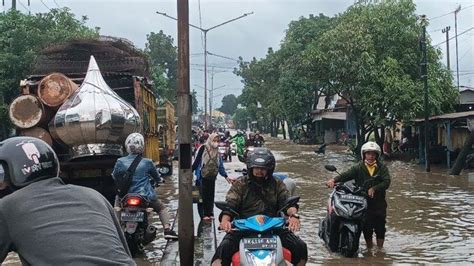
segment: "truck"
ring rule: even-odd
[[[98,154],[93,153],[87,156],[74,156],[70,148],[50,134],[51,121],[59,107],[51,104],[64,94],[64,87],[69,87],[73,90],[80,86],[86,77],[88,57],[95,55],[103,78],[109,87],[122,99],[135,108],[141,119],[139,131],[145,136],[145,147],[144,156],[153,160],[157,168],[165,174],[172,174],[172,155],[175,143],[168,138],[173,138],[169,129],[174,129],[174,109],[168,102],[159,102],[158,97],[152,89],[152,82],[145,76],[139,74],[146,74],[146,61],[142,55],[122,39],[114,39],[108,38],[96,40],[77,40],[52,48],[47,48],[35,63],[32,74],[27,76],[20,84],[20,95],[10,106],[10,118],[16,127],[16,134],[37,137],[49,143],[57,153],[60,164],[60,177],[67,183],[90,187],[98,191],[111,201],[115,195],[115,187],[111,174],[116,161],[124,153]],[[43,85],[47,79],[50,86],[49,92],[44,92]],[[61,82],[52,78],[52,75],[63,75]],[[163,113],[164,108],[167,119],[163,119],[158,115]],[[63,86],[69,81],[69,86]],[[36,113],[32,111],[37,109]]]

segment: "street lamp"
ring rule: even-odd
[[[457,24],[457,14],[461,9],[461,5],[459,5],[454,12],[455,18],[455,33],[456,51],[456,63],[457,81],[457,86],[458,92],[460,88],[459,85],[459,65],[458,48],[458,41]]]
[[[205,126],[207,129],[207,108],[206,110],[207,104],[207,53],[208,55],[207,48],[207,34],[209,31],[229,23],[247,16],[253,14],[253,12],[249,12],[251,13],[244,13],[244,14],[240,16],[221,23],[214,26],[206,29],[190,24],[188,25],[203,32],[204,34],[204,96],[205,100],[204,104],[205,114]],[[160,15],[164,16],[177,21],[177,19],[162,12],[155,12]]]

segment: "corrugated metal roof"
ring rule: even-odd
[[[448,120],[461,118],[474,117],[474,111],[469,111],[465,112],[461,112],[451,113],[435,116],[429,117],[430,122],[431,121],[440,120]],[[424,121],[424,118],[414,119],[415,122],[420,122]]]

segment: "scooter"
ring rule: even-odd
[[[120,221],[128,246],[133,257],[143,252],[144,246],[152,242],[156,236],[156,228],[152,226],[149,220],[151,217],[152,208],[149,208],[149,203],[145,198],[138,194],[126,194],[120,201]]]
[[[381,181],[381,177],[377,175],[368,180],[360,187],[356,186],[354,181],[350,181],[336,184],[328,199],[327,214],[325,218],[320,223],[318,236],[324,241],[327,248],[332,252],[340,253],[343,257],[353,257],[357,254],[359,247],[359,240],[362,230],[365,216],[367,209],[367,189]],[[332,172],[337,172],[337,168],[332,165],[326,165],[325,168]]]
[[[218,148],[218,153],[221,158],[225,161],[227,161],[228,153],[228,148],[226,143],[222,141],[220,143],[219,141]]]
[[[285,230],[286,219],[284,216],[284,211],[295,204],[299,201],[299,197],[289,197],[284,206],[279,212],[282,217],[271,217],[264,215],[257,215],[249,217],[245,219],[239,219],[239,214],[225,202],[215,202],[216,207],[222,210],[232,213],[237,219],[233,220],[232,224],[233,230],[242,232],[245,236],[240,240],[239,247],[239,251],[232,255],[232,265],[241,265],[245,266],[250,265],[286,265],[291,264],[291,252],[282,246],[281,240],[277,234],[280,230]]]

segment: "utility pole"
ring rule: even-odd
[[[422,37],[420,41],[420,47],[422,51],[423,59],[422,58],[421,68],[422,78],[424,82],[424,103],[425,113],[424,132],[425,166],[426,172],[430,172],[429,153],[429,129],[428,131],[429,125],[429,116],[428,93],[428,70],[427,51],[426,32],[426,28],[427,20],[426,15],[422,15],[421,18],[422,33]]]
[[[14,10],[16,10],[16,0],[12,0],[12,5],[11,9]]]
[[[449,34],[450,26],[445,27],[447,28],[442,29],[442,32],[445,33],[446,33],[446,45],[447,61],[447,67],[449,71],[450,69],[450,58],[449,41]]]
[[[189,41],[189,4],[188,0],[177,0],[178,20],[178,86],[177,91],[178,121],[179,131],[178,129],[179,152],[179,196],[178,219],[179,249],[180,265],[193,265],[194,255],[194,229],[192,199],[191,142],[191,116],[192,118],[191,106],[192,99],[190,93]]]
[[[460,88],[459,85],[459,63],[458,48],[458,44],[457,21],[457,13],[461,10],[461,6],[460,4],[454,12],[455,18],[455,34],[456,52],[456,63],[457,81],[457,86],[458,92]]]
[[[208,126],[207,105],[207,53],[208,55],[207,46],[207,34],[209,31],[229,23],[247,16],[253,14],[253,12],[249,12],[251,13],[245,13],[242,15],[233,19],[228,20],[222,23],[216,25],[212,27],[206,29],[196,26],[192,24],[189,24],[189,26],[202,31],[204,35],[204,96],[205,100],[204,104],[205,116],[204,120],[205,126],[206,129]],[[160,12],[157,11],[156,13],[172,19],[177,20],[177,19],[164,13]]]

